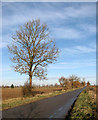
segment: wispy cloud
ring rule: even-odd
[[[45,21],[53,21],[53,18],[55,22],[58,21],[60,20],[58,19],[64,19],[66,23],[66,19],[76,18],[78,19],[92,17],[96,14],[95,11],[96,13],[96,8],[94,4],[89,4],[83,5],[77,4],[76,8],[72,3],[72,6],[68,5],[70,4],[64,3],[62,3],[66,6],[64,8],[60,7],[60,4],[62,7],[62,4],[56,3],[40,3],[42,4],[36,3],[31,3],[30,7],[29,5],[30,3],[25,4],[21,3],[11,3],[13,4],[7,3],[3,3],[3,8],[6,7],[6,10],[11,11],[11,17],[10,14],[5,16],[5,17],[7,16],[8,17],[7,22],[4,23],[8,25],[9,25],[17,23],[18,24],[28,19],[38,17]],[[11,22],[9,21],[12,20]],[[17,8],[18,6],[18,10]],[[18,19],[15,19],[16,18]]]
[[[55,65],[51,65],[50,64],[49,69],[56,69],[57,71],[57,69],[61,70],[62,68],[62,70],[66,69],[64,70],[69,69],[73,69],[86,67],[90,67],[94,66],[92,67],[96,66],[96,59],[86,60],[88,59],[85,59],[76,61],[66,62],[61,62]]]
[[[67,17],[76,18],[80,18],[93,17],[91,16],[97,14],[95,13],[96,11],[96,7],[93,7],[95,6],[88,4],[90,5],[82,5],[84,6],[81,5],[77,7],[67,7],[63,10],[65,10],[65,15],[69,16]]]
[[[75,18],[79,19],[85,17],[83,18],[93,17],[95,15],[96,7],[95,9],[94,5],[88,4],[90,5],[80,5],[79,7],[74,7],[74,5],[70,6],[66,3],[66,5],[64,2],[65,6],[66,7],[64,7],[60,9],[60,4],[58,3],[52,4],[54,3],[44,3],[42,4],[41,2],[41,5],[37,3],[31,3],[31,5],[30,7],[28,2],[27,4],[15,3],[10,4],[8,3],[3,3],[3,8],[7,7],[6,8],[7,11],[11,11],[11,17],[10,14],[5,16],[6,17],[8,18],[3,20],[7,20],[3,23],[5,23],[5,25],[10,25],[8,26],[15,24],[13,25],[18,24],[19,24],[23,23],[23,19],[25,21],[30,19],[33,18],[40,18],[44,21],[46,22],[49,21],[54,22],[55,20],[55,22],[60,20],[61,19],[66,21],[68,19],[70,20],[71,18]],[[66,6],[67,4],[69,6]],[[76,5],[78,6],[78,4]],[[18,6],[18,10],[17,8]]]
[[[96,47],[94,46],[90,47],[89,45],[89,47],[85,46],[73,46],[75,47],[64,48],[61,50],[61,54],[64,55],[74,55],[83,54],[92,53],[96,52]]]
[[[88,34],[92,34],[96,33],[96,24],[92,25],[93,24],[79,24],[79,28],[85,31],[86,35],[88,32]]]
[[[35,3],[31,2],[33,3],[5,3],[1,4],[3,5],[3,28],[4,32],[10,31],[9,33],[5,33],[3,36],[3,42],[4,42],[1,47],[4,47],[5,45],[9,40],[10,39],[4,36],[11,36],[12,32],[13,34],[18,27],[18,25],[22,25],[24,23],[29,20],[34,19],[40,18],[42,22],[44,22],[48,24],[51,31],[53,37],[57,39],[79,39],[85,37],[87,37],[87,32],[90,36],[92,31],[92,35],[95,31],[95,26],[91,24],[88,25],[82,24],[79,25],[77,29],[76,25],[77,27],[77,23],[75,23],[75,26],[68,25],[72,22],[73,18],[75,21],[79,19],[85,18],[85,19],[90,17],[92,19],[95,14],[95,4],[82,4],[76,3],[78,4],[60,3]],[[10,35],[6,35],[9,34],[11,34]],[[63,8],[62,6],[63,4]],[[65,26],[67,27],[64,27]]]
[[[83,35],[81,35],[82,33],[74,28],[55,28],[51,31],[53,31],[52,36],[53,36],[58,39],[66,39],[64,40],[69,39],[76,39],[81,38],[79,37]]]

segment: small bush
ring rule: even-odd
[[[96,90],[92,87],[89,87],[89,90],[95,91]]]
[[[26,97],[32,95],[32,89],[27,81],[22,88],[22,93],[23,97]]]
[[[87,90],[84,90],[84,93],[87,93]]]
[[[14,88],[14,85],[12,83],[11,88]]]

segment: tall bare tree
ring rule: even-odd
[[[11,58],[12,62],[16,64],[13,65],[15,71],[20,73],[21,74],[28,74],[29,76],[30,84],[30,88],[32,85],[32,77],[36,77],[40,79],[45,79],[47,74],[46,73],[47,69],[46,66],[50,63],[54,63],[54,60],[55,62],[58,55],[58,47],[57,49],[55,43],[50,37],[50,35],[49,30],[46,24],[41,24],[40,20],[33,20],[26,23],[22,26],[20,27],[18,31],[16,31],[15,35],[12,36],[13,40],[11,45],[8,45],[8,47],[9,51],[14,55]]]

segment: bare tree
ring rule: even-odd
[[[70,83],[68,78],[63,77],[62,76],[59,80],[60,85],[65,89],[68,89],[70,87]]]
[[[8,46],[9,51],[13,54],[12,58],[11,59],[13,63],[16,63],[13,66],[15,71],[20,73],[21,74],[27,74],[29,75],[30,85],[31,88],[32,84],[32,77],[36,77],[40,79],[45,79],[47,74],[46,73],[47,69],[46,66],[50,63],[54,63],[54,60],[55,62],[58,55],[58,50],[55,45],[55,43],[50,37],[49,30],[46,24],[42,24],[41,25],[40,20],[33,20],[26,23],[22,26],[19,29],[12,38],[13,38],[12,44]]]
[[[83,86],[85,86],[86,82],[85,84],[85,78],[83,78],[81,84]]]
[[[59,77],[59,82],[62,87],[64,86],[65,77],[61,77],[60,79]]]
[[[88,86],[90,86],[90,82],[88,80],[87,85]]]
[[[80,78],[79,77],[75,75],[71,75],[69,78],[69,80],[71,83],[72,89],[73,87],[73,82],[76,81],[80,81]]]

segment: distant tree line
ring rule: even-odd
[[[80,77],[76,76],[77,75],[72,75],[67,78],[63,77],[59,78],[59,82],[61,86],[65,89],[74,88],[82,87],[87,85],[88,87],[90,84],[89,80],[86,85],[85,79],[84,77],[81,81]]]
[[[47,85],[49,84],[45,85],[44,84],[42,85],[33,84],[32,87],[32,88],[36,88],[47,87],[51,88],[52,87],[63,87],[65,89],[72,88],[76,88],[84,86],[90,86],[91,85],[89,81],[87,83],[85,82],[85,78],[84,78],[81,80],[78,76],[74,75],[71,75],[71,76],[67,78],[63,77],[59,78],[59,83],[61,84],[55,83],[56,84],[51,84]],[[24,86],[25,85],[21,86],[23,85],[17,85],[11,84],[10,86],[4,85],[2,85],[2,88],[18,88],[19,86],[19,88]]]

